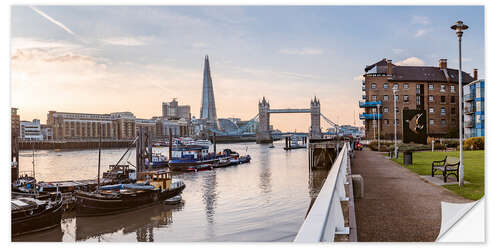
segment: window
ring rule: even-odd
[[[429,96],[429,102],[433,102],[434,100],[434,96],[430,95]]]
[[[450,99],[450,103],[455,103],[455,96],[451,96]]]
[[[434,120],[432,119],[430,119],[429,122],[430,125],[434,125]]]
[[[393,100],[398,101],[399,99],[399,95],[395,95],[395,99]]]
[[[444,119],[441,120],[441,125],[444,126],[446,126],[446,120]]]
[[[421,101],[420,97],[417,96],[416,101],[416,105],[421,105]]]
[[[384,86],[383,84],[384,89],[388,89],[388,83],[384,83]]]
[[[446,110],[443,106],[441,109],[441,115],[445,115],[446,114]]]
[[[384,95],[383,99],[384,101],[388,101],[389,100],[388,95]]]
[[[456,108],[451,108],[451,114],[455,114],[456,112]]]
[[[406,83],[403,85],[404,89],[408,89],[408,84]]]
[[[384,113],[388,113],[388,108],[386,107],[384,107],[383,110]]]
[[[434,89],[434,85],[433,84],[429,84],[428,87],[429,90],[433,90]]]
[[[376,83],[372,83],[371,86],[372,89],[376,89]]]
[[[396,113],[400,112],[399,111],[399,107],[396,107]]]
[[[440,96],[440,99],[441,103],[446,103],[446,96]]]
[[[399,125],[399,119],[396,119],[396,124]]]
[[[440,92],[446,92],[446,85],[442,84],[441,83],[441,87]]]
[[[371,100],[374,101],[376,101],[377,97],[376,99],[377,96],[376,95],[372,95],[372,96]]]
[[[455,93],[455,86],[454,85],[450,85],[450,91],[451,93]]]
[[[396,83],[394,83],[393,87],[394,89],[398,89],[399,87],[400,86]]]
[[[454,119],[452,119],[451,122],[452,125],[455,125],[456,124],[456,120]]]
[[[429,113],[434,113],[434,108],[432,107],[429,108]]]
[[[389,124],[389,120],[388,119],[384,119],[384,124],[387,125]]]
[[[403,98],[404,102],[408,102],[409,100],[409,99],[408,95],[404,95]]]

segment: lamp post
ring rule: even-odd
[[[398,149],[397,146],[397,119],[397,104],[396,93],[398,90],[396,87],[396,86],[393,87],[394,99],[394,158],[397,158]]]
[[[378,138],[378,151],[380,151],[380,120],[379,116],[380,112],[380,104],[377,104],[377,122]]]
[[[459,186],[464,187],[464,178],[463,157],[463,123],[462,119],[463,113],[463,99],[462,94],[463,90],[462,81],[462,64],[461,45],[462,37],[464,29],[465,30],[469,28],[461,21],[457,21],[455,25],[451,26],[451,29],[455,30],[458,39],[459,59],[459,98],[459,143],[460,155],[459,178]]]

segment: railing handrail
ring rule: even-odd
[[[346,200],[344,185],[346,181],[346,170],[349,147],[349,143],[345,143],[339,155],[335,160],[325,181],[322,188],[295,238],[294,242],[333,242],[334,240],[335,234],[348,232],[349,230],[344,227],[344,219],[340,202],[342,200]]]

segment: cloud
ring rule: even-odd
[[[146,45],[146,41],[150,39],[143,37],[109,37],[107,38],[101,39],[100,41],[110,45],[125,46],[139,46]]]
[[[425,29],[420,29],[415,33],[415,37],[420,37],[427,33],[427,30]]]
[[[401,61],[396,62],[395,64],[401,66],[424,66],[424,61],[416,57],[410,57]]]
[[[361,75],[359,75],[353,78],[353,80],[360,81],[364,79],[364,77],[362,73]]]
[[[325,52],[321,49],[313,48],[286,48],[281,50],[278,52],[282,54],[293,55],[319,55],[324,53]]]
[[[429,18],[425,16],[412,16],[412,23],[414,24],[429,25],[431,23]]]
[[[43,49],[75,49],[80,47],[80,45],[68,42],[63,41],[36,39],[38,38],[22,37],[13,37],[11,40],[11,50],[14,52],[19,49],[32,49],[36,48]]]
[[[35,7],[31,6],[30,7],[30,8],[40,15],[48,20],[54,24],[58,26],[67,32],[72,35],[75,35],[74,32],[67,27],[65,25],[51,17],[45,13]]]
[[[399,54],[403,53],[405,50],[403,49],[394,48],[396,49],[392,49],[393,53],[398,55]]]
[[[192,43],[191,45],[194,49],[195,48],[199,49],[206,48],[209,46],[206,43],[200,42],[194,42],[196,43]]]

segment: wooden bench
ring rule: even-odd
[[[433,161],[432,164],[432,177],[434,177],[436,171],[441,171],[443,175],[445,184],[447,181],[447,177],[450,175],[455,175],[458,182],[459,174],[459,170],[460,162],[459,158],[445,156],[444,160],[438,161]]]

